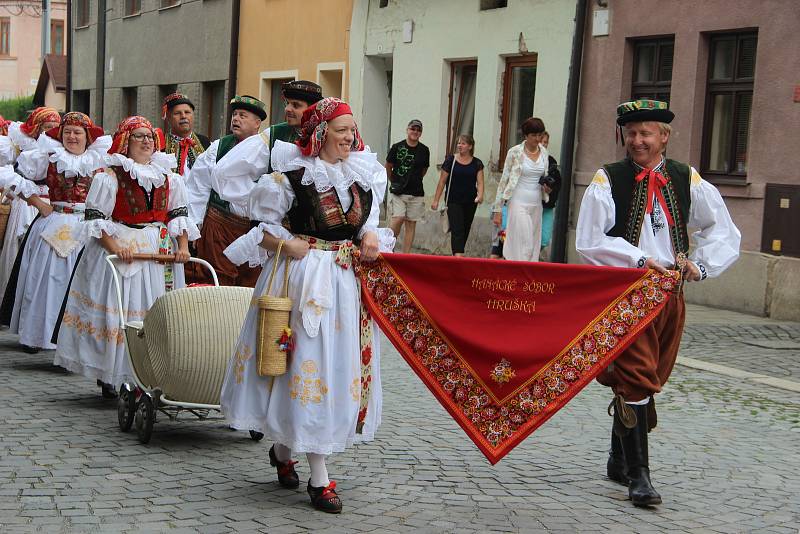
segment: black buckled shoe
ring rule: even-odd
[[[105,383],[98,379],[96,384],[101,387],[101,393],[103,398],[110,399],[115,399],[118,395],[113,385],[111,384]]]
[[[269,455],[270,465],[276,468],[279,484],[283,487],[289,489],[295,489],[299,487],[299,477],[293,466],[298,462],[292,461],[282,462],[278,460],[274,452],[274,444],[269,451]]]
[[[327,486],[319,487],[313,487],[309,479],[307,490],[313,507],[318,510],[328,513],[337,514],[342,512],[342,502],[335,490],[336,486],[336,481],[331,481]]]

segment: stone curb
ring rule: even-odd
[[[775,377],[753,373],[746,371],[717,364],[706,362],[689,357],[679,356],[677,360],[678,364],[691,368],[708,371],[713,373],[735,378],[746,380],[773,387],[783,389],[797,393],[800,393],[800,383]]]

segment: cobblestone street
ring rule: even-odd
[[[311,510],[304,487],[309,472],[304,457],[297,466],[302,483],[298,491],[280,489],[267,459],[268,441],[253,442],[246,433],[229,431],[221,420],[201,422],[188,417],[174,423],[161,416],[149,445],[140,445],[134,433],[121,434],[116,423],[116,401],[102,399],[94,383],[51,366],[52,352],[29,355],[16,351],[16,339],[0,332],[0,530],[4,532],[306,532],[757,532],[798,533],[800,522],[800,393],[679,364],[666,390],[658,399],[659,427],[650,434],[652,476],[665,504],[654,509],[635,509],[627,499],[627,489],[604,478],[611,420],[606,413],[608,390],[594,383],[494,468],[488,462],[385,340],[382,365],[384,392],[383,422],[376,441],[334,456],[328,464],[345,506],[343,515],[331,516]],[[778,377],[800,388],[800,326],[692,306],[681,355],[738,370]]]

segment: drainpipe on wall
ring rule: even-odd
[[[96,78],[96,90],[95,123],[103,125],[104,107],[105,70],[106,54],[106,0],[98,0],[97,45]]]
[[[236,94],[238,63],[239,36],[240,14],[240,0],[232,0],[231,33],[230,46],[228,84],[228,91],[227,100],[228,102],[234,98]],[[226,103],[225,108],[226,125],[230,125],[231,113],[230,107]]]
[[[66,21],[66,56],[67,67],[66,70],[66,94],[65,107],[66,111],[70,111],[72,108],[72,40],[72,4],[71,0],[67,0]]]
[[[575,32],[574,33],[568,85],[567,90],[567,103],[563,131],[563,140],[561,154],[561,163],[562,185],[559,195],[560,199],[556,207],[550,262],[565,263],[567,258],[566,249],[570,204],[570,200],[573,178],[573,165],[576,130],[576,126],[584,37],[586,29],[586,22],[587,0],[577,0],[576,5]]]

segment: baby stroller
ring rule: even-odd
[[[155,300],[142,321],[127,321],[127,312],[122,303],[122,289],[117,269],[113,261],[118,256],[110,255],[105,258],[112,270],[125,346],[133,376],[133,383],[121,384],[118,400],[118,421],[121,432],[128,432],[134,425],[140,443],[149,443],[157,413],[161,412],[174,421],[182,414],[190,414],[205,420],[212,413],[220,414],[220,394],[227,366],[252,298],[253,288],[220,286],[215,270],[207,261],[190,257],[191,262],[199,263],[212,273],[214,285],[181,288],[168,292]],[[134,260],[172,262],[175,258],[170,255],[146,254],[133,254]],[[260,432],[250,431],[251,438],[257,441],[264,437]]]

